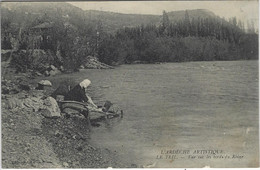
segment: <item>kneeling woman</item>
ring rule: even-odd
[[[101,109],[98,109],[97,105],[95,105],[91,98],[86,94],[86,90],[87,88],[91,83],[91,81],[87,79],[84,80],[80,83],[77,85],[66,94],[64,99],[67,100],[69,100],[81,102],[86,102],[95,108],[92,109],[97,109],[98,112]]]

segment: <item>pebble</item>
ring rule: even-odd
[[[60,131],[56,130],[55,132],[55,136],[58,137],[63,135]]]
[[[24,150],[29,151],[30,151],[30,148],[29,147],[25,147]]]
[[[76,148],[78,151],[82,151],[83,149],[81,146]]]
[[[79,161],[74,162],[73,163],[72,162],[73,166],[77,166],[80,165]]]
[[[63,162],[63,166],[65,167],[69,167],[69,164],[67,162]]]

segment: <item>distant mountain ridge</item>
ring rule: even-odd
[[[190,18],[190,19],[195,18],[193,19],[202,18],[220,18],[211,11],[206,9],[195,9],[193,10],[187,10],[173,11],[167,13],[169,17],[169,20],[173,22],[173,21],[180,20],[184,19],[185,17],[185,15],[186,11],[187,11]]]
[[[59,13],[65,16],[67,15],[73,17],[78,17],[83,18],[85,22],[97,22],[97,21],[101,22],[103,27],[104,31],[109,32],[115,32],[117,29],[125,27],[133,27],[141,25],[145,25],[150,24],[159,25],[161,20],[161,15],[136,14],[127,14],[111,12],[106,11],[90,10],[83,10],[79,8],[68,3],[58,2],[51,2],[46,3],[40,2],[35,2],[31,3],[25,2],[20,3],[2,3],[2,8],[5,8],[13,12],[19,13],[22,15],[30,13],[36,17],[43,16],[41,15],[47,14],[51,16]],[[181,20],[185,18],[185,13],[187,12],[191,20],[193,17],[194,19],[201,18],[220,18],[212,12],[208,10],[204,9],[196,9],[194,10],[187,10],[175,11],[167,12],[170,22],[175,22]]]

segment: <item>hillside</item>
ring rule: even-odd
[[[141,25],[145,25],[150,24],[159,25],[161,21],[161,15],[152,15],[130,14],[126,14],[110,12],[101,11],[93,10],[87,10],[85,11],[79,8],[67,3],[56,2],[48,3],[41,3],[39,2],[29,3],[23,2],[25,3],[3,3],[1,13],[2,17],[6,17],[6,15],[10,15],[10,13],[14,13],[12,18],[14,22],[21,22],[27,18],[35,19],[43,16],[47,14],[51,19],[57,15],[61,15],[64,17],[68,16],[72,20],[77,20],[78,17],[87,23],[97,24],[100,21],[105,32],[114,33],[117,29],[127,27],[133,27]],[[191,19],[194,18],[207,18],[218,17],[212,12],[207,10],[201,9],[195,10],[187,10],[188,13]],[[184,19],[186,11],[182,10],[183,11],[174,11],[168,12],[170,22],[175,22]]]
[[[100,20],[103,24],[105,30],[109,32],[113,32],[116,29],[126,27],[133,27],[143,25],[158,25],[160,24],[162,19],[161,15],[151,15],[131,14],[124,14],[120,13],[108,12],[92,10],[88,10],[86,11],[85,11],[87,18],[93,20]],[[195,18],[193,19],[204,18],[218,18],[214,13],[208,10],[202,9],[198,9],[194,10],[187,10],[188,13],[190,17],[190,19]],[[185,13],[186,13],[185,9],[180,11],[172,11],[167,13],[169,17],[169,21],[173,23],[177,21],[182,20],[185,18]]]
[[[160,16],[156,15],[151,15],[131,14],[125,14],[110,12],[101,11],[93,10],[87,10],[86,12],[85,10],[86,17],[90,20],[92,20],[101,21],[103,25],[102,25],[105,31],[112,33],[116,31],[116,29],[127,27],[133,27],[141,25],[154,24],[158,24],[160,20]]]
[[[180,20],[182,20],[186,17],[185,16],[186,11],[187,11],[190,18],[190,19],[194,18],[195,19],[202,18],[200,19],[209,18],[218,18],[213,12],[205,9],[194,9],[196,10],[184,10],[168,12],[169,20],[172,22]]]

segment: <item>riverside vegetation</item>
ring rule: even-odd
[[[95,11],[85,11],[66,3],[3,3],[1,13],[1,38],[2,49],[12,49],[14,53],[10,59],[17,71],[36,70],[42,71],[46,65],[53,65],[58,68],[75,71],[84,63],[88,61],[88,56],[93,56],[102,62],[111,65],[116,65],[130,63],[182,62],[189,61],[235,60],[258,59],[258,35],[255,30],[254,22],[249,21],[246,25],[242,22],[237,20],[236,17],[228,19],[220,18],[210,11],[201,9],[171,12],[163,12],[162,16],[156,15],[147,15],[121,14],[109,12]],[[38,49],[44,50],[47,55],[41,55],[39,60],[34,51]],[[4,58],[9,58],[10,54]]]

